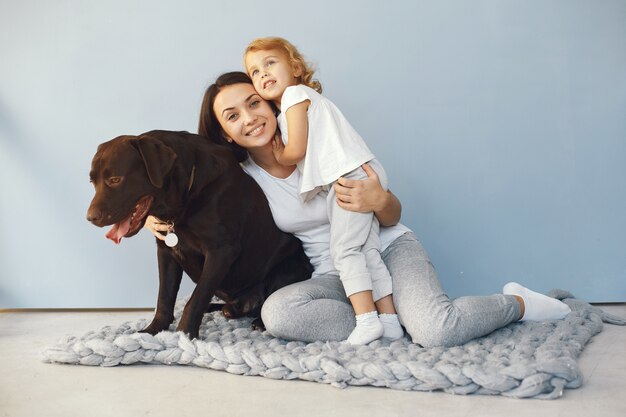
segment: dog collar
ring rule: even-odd
[[[178,243],[178,238],[174,231],[174,222],[169,220],[168,225],[168,230],[164,240],[165,244],[169,247],[175,247]],[[190,178],[188,189],[188,194],[192,187],[194,181],[195,175],[196,167],[197,166],[193,165],[191,173]]]

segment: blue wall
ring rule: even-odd
[[[0,1],[0,233],[0,308],[45,307],[119,307],[154,306],[157,289],[155,243],[146,231],[116,247],[83,218],[93,192],[88,180],[89,163],[98,144],[120,134],[137,134],[154,128],[195,131],[203,89],[220,73],[241,68],[241,54],[249,39],[275,34],[292,40],[317,67],[326,94],[341,108],[387,168],[392,189],[403,202],[403,222],[414,229],[430,253],[446,290],[453,296],[494,293],[508,280],[518,280],[542,292],[560,286],[590,301],[626,301],[626,1],[526,1],[302,2],[229,2],[79,1]]]

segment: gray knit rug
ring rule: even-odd
[[[191,341],[181,332],[165,331],[154,336],[136,332],[147,326],[149,319],[105,327],[98,331],[92,331],[79,338],[67,336],[43,352],[43,361],[54,363],[106,366],[128,365],[139,363],[198,366],[243,375],[257,375],[277,379],[297,379],[326,383],[343,388],[349,385],[386,387],[400,390],[433,391],[441,390],[453,394],[483,394],[522,398],[555,399],[561,397],[565,388],[579,388],[584,379],[576,359],[590,339],[602,330],[603,322],[625,325],[626,320],[609,314],[561,290],[554,290],[550,295],[567,303],[573,311],[566,319],[557,321],[513,323],[486,336],[452,348],[422,348],[405,338],[392,342],[382,339],[365,346],[354,347],[342,342],[321,342],[309,343],[288,341],[272,337],[268,332],[252,331],[250,319],[228,320],[219,311],[205,315],[200,331],[201,339]],[[177,301],[175,316],[179,319],[187,298]]]

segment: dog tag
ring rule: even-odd
[[[178,242],[178,238],[176,234],[174,233],[168,233],[165,237],[164,242],[165,240],[165,244],[169,247],[174,247],[176,246]]]

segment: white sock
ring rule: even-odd
[[[347,340],[348,343],[354,345],[362,345],[367,344],[379,338],[383,335],[383,326],[378,316],[377,311],[374,311],[356,315],[356,327],[350,335]]]
[[[519,320],[524,321],[539,321],[563,319],[571,312],[570,307],[561,301],[533,291],[514,282],[509,282],[503,288],[503,294],[514,295],[520,296],[523,299],[525,307],[524,316]]]
[[[404,334],[402,327],[399,322],[397,314],[391,314],[381,313],[379,317],[384,329],[383,333],[383,337],[388,339],[395,340],[400,339]]]

